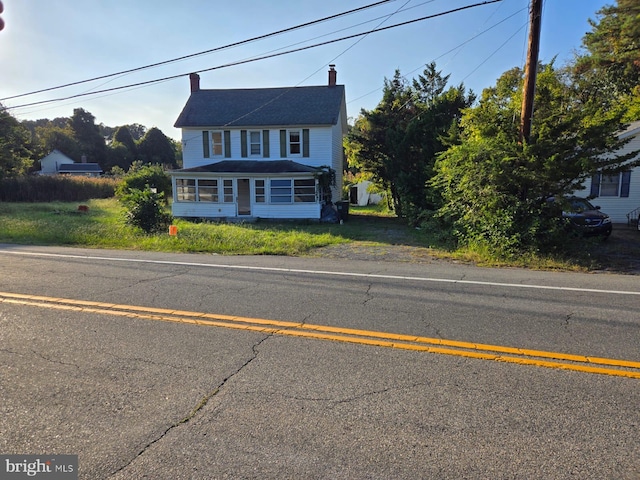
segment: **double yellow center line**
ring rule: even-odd
[[[0,292],[0,303],[4,303],[97,314],[121,316],[130,318],[190,324],[202,326],[228,328],[272,334],[334,341],[447,355],[525,365],[633,378],[640,378],[640,362],[517,348],[390,333],[274,320],[137,306],[30,295]]]

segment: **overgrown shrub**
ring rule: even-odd
[[[166,198],[171,195],[172,191],[171,180],[160,165],[147,165],[141,166],[135,163],[129,170],[122,180],[116,191],[117,198],[121,199],[129,194],[132,190],[140,190],[144,191],[147,187],[154,189],[159,193],[163,194],[164,201],[166,204]]]
[[[0,201],[7,202],[52,202],[56,201],[71,202],[86,201],[90,199],[110,198],[114,196],[118,181],[112,178],[103,178],[55,175],[57,176],[22,176],[0,180]]]
[[[165,211],[166,202],[164,197],[164,193],[160,192],[156,193],[148,185],[143,189],[131,189],[126,193],[120,196],[120,200],[126,208],[125,214],[127,223],[141,229],[146,233],[152,233],[166,230],[172,221],[172,216]]]

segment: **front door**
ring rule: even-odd
[[[248,179],[237,179],[237,186],[238,198],[237,196],[238,214],[240,216],[250,216],[251,214],[250,180]]]

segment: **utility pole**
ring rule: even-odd
[[[523,99],[521,113],[520,138],[520,142],[529,141],[531,129],[531,124],[533,113],[533,108],[537,68],[538,64],[541,23],[542,4],[543,0],[531,0],[530,23],[529,29],[528,50],[527,58],[525,66],[524,78]]]

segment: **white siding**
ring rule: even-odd
[[[250,217],[270,219],[320,219],[321,206],[316,203],[299,203],[297,204],[278,205],[268,204],[253,204]],[[174,202],[172,205],[172,214],[177,217],[214,218],[231,218],[236,217],[236,204],[222,203],[188,202]]]
[[[75,163],[72,159],[68,157],[58,150],[54,150],[49,154],[40,160],[41,168],[40,174],[53,174],[57,172],[60,165]]]
[[[342,139],[339,126],[309,127],[309,157],[297,156],[288,156],[284,158],[280,156],[280,130],[295,128],[284,126],[281,127],[261,128],[256,128],[252,130],[269,130],[270,155],[267,159],[262,156],[255,156],[241,157],[241,129],[230,129],[231,151],[231,158],[217,157],[204,158],[202,131],[206,129],[182,129],[183,159],[183,168],[192,168],[211,164],[224,160],[264,160],[264,161],[285,159],[309,166],[316,167],[327,165],[336,165],[336,142],[340,143],[340,165],[337,171],[342,172],[341,159]]]
[[[236,205],[233,203],[216,203],[194,202],[176,202],[174,201],[172,205],[172,215],[178,217],[212,218],[217,218],[236,217]]]
[[[629,197],[619,197],[599,196],[591,200],[594,205],[600,206],[602,211],[610,216],[613,223],[626,223],[628,213],[640,207],[640,168],[636,168],[631,172]],[[629,153],[635,150],[640,150],[640,134],[638,134],[619,152],[622,154]],[[589,196],[591,189],[591,178],[585,182],[586,189],[575,193],[579,196]]]
[[[298,203],[296,204],[279,205],[267,204],[254,204],[252,208],[252,217],[270,219],[320,219],[321,206],[316,203]]]

